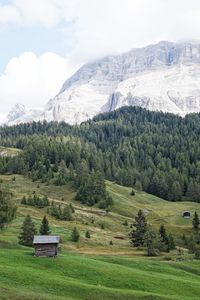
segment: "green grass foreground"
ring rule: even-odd
[[[0,299],[63,299],[124,299],[137,300],[141,299],[162,300],[166,299],[195,300],[199,299],[200,289],[200,262],[191,261],[186,263],[180,262],[177,263],[161,262],[144,258],[100,257],[89,257],[84,255],[68,253],[63,253],[59,257],[54,259],[46,258],[37,258],[33,256],[33,251],[22,247],[17,249],[11,249],[7,248],[1,249],[0,262]]]

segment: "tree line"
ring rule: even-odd
[[[93,185],[101,184],[101,188],[104,189],[103,180],[100,184],[100,178],[111,180],[126,186],[132,186],[171,201],[189,200],[200,202],[200,114],[191,114],[183,118],[172,114],[159,112],[152,112],[136,107],[124,107],[116,111],[99,115],[93,119],[79,125],[73,126],[63,123],[34,122],[30,124],[22,124],[14,126],[0,128],[1,146],[14,147],[24,150],[18,157],[0,157],[0,173],[18,173],[28,175],[34,180],[40,179],[44,182],[54,181],[54,183],[60,185],[71,181],[77,191],[77,200],[84,201],[89,205],[104,201],[100,204],[103,208],[110,204],[105,191],[102,199],[100,194],[90,196],[88,192]],[[80,180],[83,175],[84,181]]]
[[[37,235],[37,230],[35,224],[32,219],[30,215],[27,215],[24,220],[22,225],[20,234],[18,238],[20,246],[21,245],[32,247],[33,245],[33,240],[35,235]],[[39,234],[42,235],[50,235],[51,233],[51,229],[49,223],[49,222],[46,216],[44,216],[41,223],[39,230]],[[80,238],[80,234],[77,228],[75,227],[74,227],[71,233],[71,241],[74,242],[78,242]],[[90,238],[90,232],[87,230],[85,234],[86,239],[87,238]]]

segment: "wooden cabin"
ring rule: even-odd
[[[185,211],[182,213],[182,217],[185,218],[190,218],[191,217],[191,213],[189,211]]]
[[[34,236],[33,244],[35,249],[35,256],[40,257],[40,256],[47,257],[56,257],[58,253],[58,247],[60,239],[60,237],[58,236],[48,236],[42,235],[44,236]]]

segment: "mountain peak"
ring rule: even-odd
[[[65,121],[71,124],[80,123],[100,113],[113,110],[125,105],[140,106],[152,110],[161,110],[184,115],[191,112],[200,112],[200,43],[194,42],[176,42],[161,41],[161,42],[141,48],[136,48],[119,55],[111,55],[84,65],[71,77],[64,83],[58,95],[39,111],[30,110],[26,111],[24,107],[19,105],[15,108],[13,113],[9,114],[8,123],[30,122],[34,120],[61,121]]]

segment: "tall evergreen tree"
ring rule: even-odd
[[[21,230],[21,232],[19,238],[19,244],[26,246],[27,246],[31,247],[33,244],[33,240],[34,236],[37,232],[34,224],[30,216],[31,215],[27,215],[24,220]]]
[[[64,160],[62,160],[59,166],[58,175],[56,182],[57,185],[65,185],[67,182],[68,176],[67,178],[68,174],[68,170],[66,164]]]
[[[63,208],[63,210],[61,215],[61,219],[64,220],[69,221],[73,220],[70,207],[67,205]]]
[[[144,245],[146,230],[147,232],[147,222],[144,213],[141,211],[143,210],[139,210],[137,215],[133,224],[134,228],[133,229],[129,234],[130,241],[131,243],[134,247],[142,246]]]
[[[8,224],[15,218],[16,214],[17,208],[14,203],[11,199],[11,193],[8,191],[0,189],[0,230],[3,230],[6,225]]]
[[[199,217],[197,212],[195,211],[192,223],[193,224],[193,228],[195,229],[199,229],[200,222]]]
[[[163,248],[163,251],[167,251],[171,250],[169,248],[169,241],[167,233],[164,225],[162,223],[159,229],[159,233],[161,238],[162,243],[166,246]]]
[[[42,222],[41,227],[40,225],[40,229],[39,231],[41,235],[49,235],[50,233],[50,229],[48,219],[47,220],[46,216],[44,216]]]
[[[176,247],[176,245],[172,234],[170,233],[169,232],[168,239],[168,249],[170,250],[174,250]]]
[[[74,242],[78,242],[80,237],[80,235],[76,227],[74,227],[72,232],[71,235],[71,241]]]
[[[162,242],[168,246],[169,243],[168,236],[166,232],[165,226],[162,224],[159,229],[159,231],[161,238]]]
[[[145,244],[147,248],[147,256],[158,256],[160,254],[160,250],[161,246],[160,247],[161,242],[158,237],[156,232],[155,232],[151,226],[148,226],[147,229],[145,236]]]

